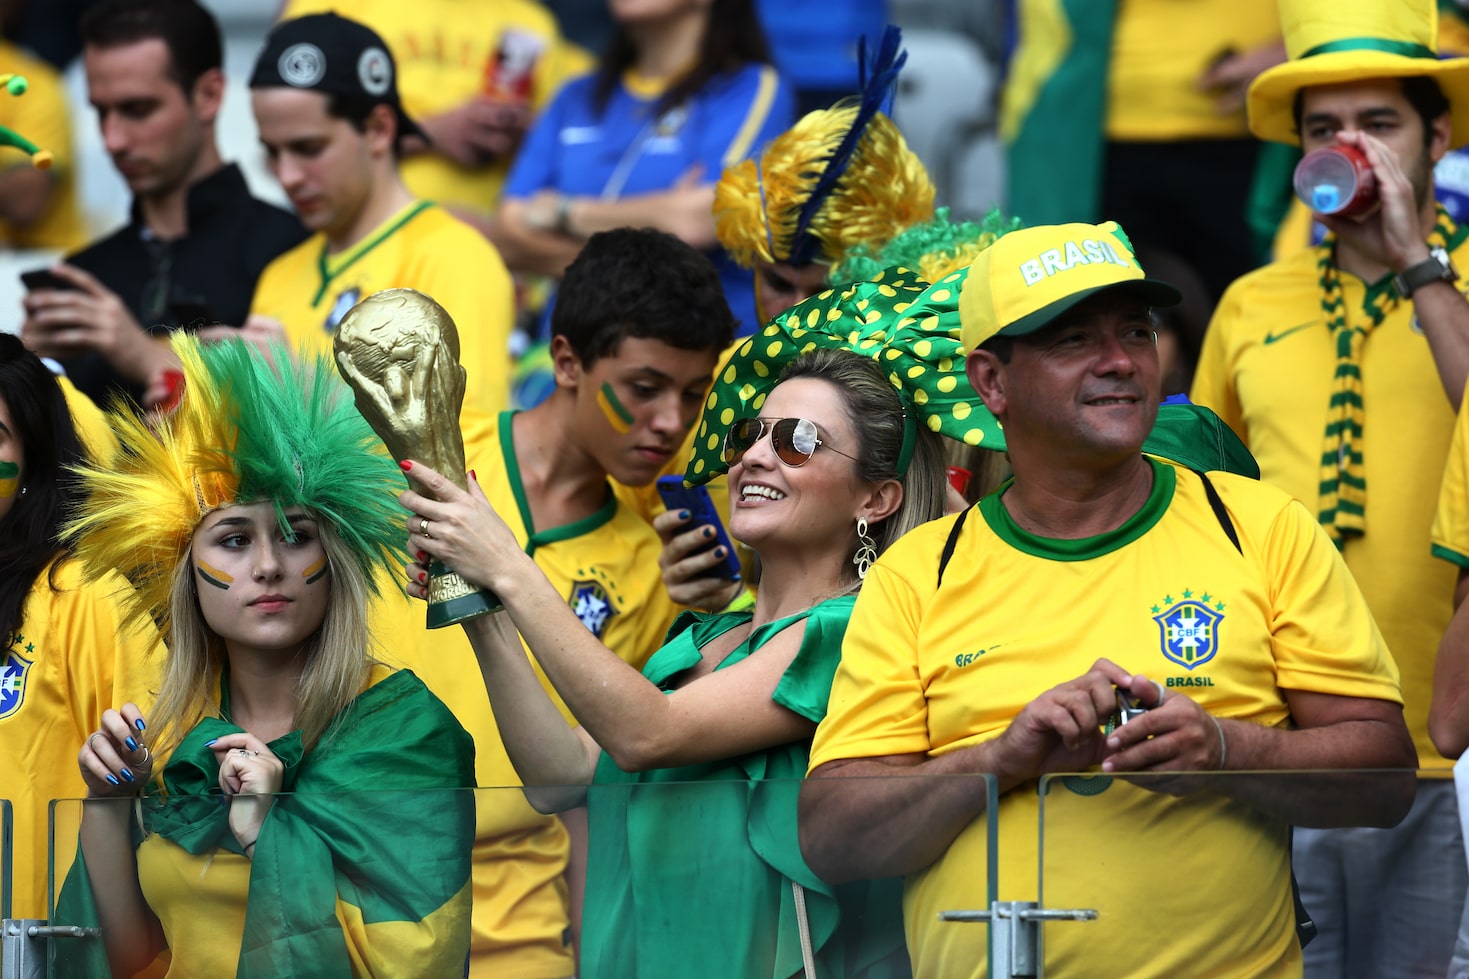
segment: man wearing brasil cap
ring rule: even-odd
[[[1179,301],[1174,287],[1145,277],[1119,227],[1110,224],[1030,227],[1005,234],[945,289],[962,288],[959,302],[968,377],[1003,425],[1015,479],[965,512],[911,531],[875,564],[859,597],[802,793],[801,847],[813,869],[829,881],[904,874],[909,948],[918,977],[985,975],[986,929],[939,920],[939,912],[986,906],[987,810],[997,804],[1000,900],[1034,900],[1037,877],[1038,778],[1049,773],[1409,767],[1414,753],[1402,719],[1395,667],[1346,568],[1312,514],[1274,487],[1224,472],[1200,473],[1141,454],[1158,408],[1160,380],[1149,306]],[[1047,928],[1046,974],[1151,976],[1300,974],[1287,853],[1287,819],[1394,822],[1409,806],[1412,778],[1303,794],[1236,780],[1117,780],[1107,775],[1063,778],[1046,787],[1045,900],[1101,910],[1098,921]],[[1001,796],[989,801],[979,779],[933,779],[922,785],[880,775],[993,775]],[[1114,729],[1121,693],[1148,710]],[[1166,919],[1168,941],[1154,940]]]
[[[1281,0],[1280,11],[1289,61],[1259,76],[1248,94],[1249,123],[1255,135],[1310,151],[1337,145],[1360,150],[1370,164],[1380,205],[1362,218],[1319,217],[1330,232],[1320,245],[1244,276],[1226,291],[1206,334],[1192,395],[1231,425],[1259,460],[1263,478],[1300,499],[1332,536],[1364,594],[1401,671],[1406,720],[1424,773],[1411,814],[1394,830],[1301,830],[1293,854],[1303,900],[1321,932],[1307,950],[1307,974],[1325,976],[1444,975],[1448,966],[1469,881],[1449,768],[1427,730],[1436,652],[1455,603],[1455,568],[1431,556],[1430,538],[1436,495],[1469,368],[1469,311],[1459,270],[1469,270],[1469,231],[1434,202],[1433,166],[1449,148],[1469,143],[1469,59],[1436,59],[1437,5],[1431,0],[1347,4],[1325,0]]]

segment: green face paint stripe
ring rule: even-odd
[[[599,392],[598,403],[611,424],[620,432],[625,434],[632,426],[633,416],[618,398],[610,383],[604,382]]]
[[[0,479],[7,479],[18,478],[20,470],[19,463],[4,461],[0,461]]]
[[[234,579],[228,574],[208,566],[202,562],[197,562],[197,570],[200,578],[212,585],[223,590],[228,590]]]
[[[319,561],[303,571],[302,574],[305,579],[307,584],[311,584],[323,577],[328,569],[328,564],[327,559],[324,555]]]
[[[20,468],[18,463],[5,461],[0,461],[0,498],[10,498],[17,494],[19,487],[19,476]]]

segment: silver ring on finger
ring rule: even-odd
[[[94,732],[87,740],[87,745],[95,754],[97,750],[94,743],[97,738],[101,737],[100,733]]]
[[[141,745],[139,749],[143,754],[142,759],[134,764],[141,766],[150,764],[151,760],[151,753],[146,745]]]

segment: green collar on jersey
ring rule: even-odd
[[[1076,539],[1056,539],[1043,537],[1026,531],[1017,524],[1002,503],[1001,498],[1014,480],[1006,483],[995,492],[981,499],[978,504],[980,512],[990,527],[1002,540],[1018,550],[1043,559],[1067,562],[1085,561],[1106,555],[1140,538],[1162,518],[1173,498],[1176,485],[1176,474],[1173,466],[1147,457],[1153,472],[1153,485],[1148,497],[1139,510],[1114,530],[1095,536]]]

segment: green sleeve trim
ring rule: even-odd
[[[1430,549],[1433,556],[1444,560],[1460,568],[1469,569],[1469,556],[1442,546],[1438,544],[1433,544]]]
[[[1157,524],[1169,507],[1176,489],[1176,474],[1172,466],[1145,457],[1153,472],[1153,485],[1148,497],[1140,509],[1115,530],[1096,536],[1071,540],[1046,538],[1026,531],[1015,522],[1001,502],[1006,487],[981,499],[978,505],[980,512],[990,527],[1002,540],[1023,553],[1049,560],[1068,562],[1084,561],[1103,556],[1127,545],[1140,538]]]

